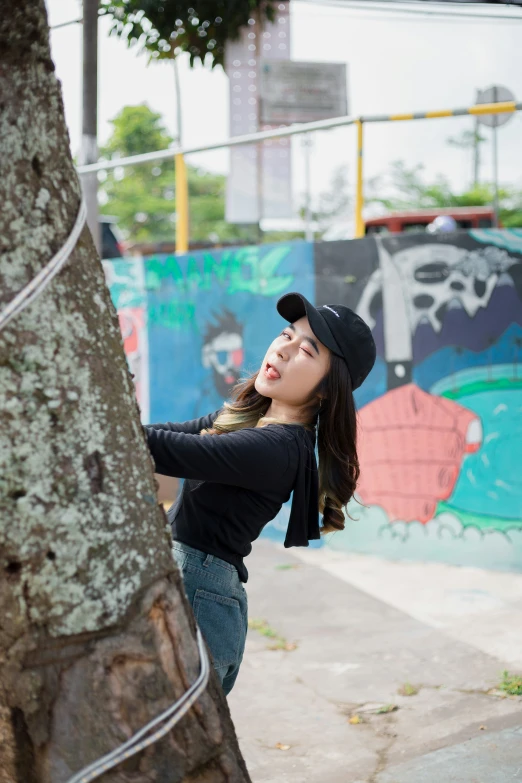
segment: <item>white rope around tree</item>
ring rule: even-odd
[[[198,626],[197,631],[197,639],[201,668],[199,676],[193,684],[173,705],[147,724],[127,741],[117,748],[75,774],[67,783],[88,783],[160,739],[167,734],[186,713],[206,688],[209,676],[209,661],[202,635]],[[160,723],[165,723],[157,731],[145,737],[152,729]]]
[[[80,203],[76,220],[71,232],[64,244],[45,266],[7,305],[0,313],[0,330],[6,326],[10,321],[39,296],[63,267],[75,247],[85,223],[87,212],[83,198]]]
[[[165,736],[188,711],[206,688],[208,681],[210,668],[209,661],[202,635],[197,627],[197,643],[201,667],[199,676],[192,686],[170,707],[150,722],[119,747],[86,767],[69,779],[68,783],[88,783]],[[82,198],[75,223],[70,234],[64,244],[45,266],[8,304],[0,313],[0,330],[38,297],[62,268],[74,249],[84,226],[87,214],[85,202]],[[164,724],[151,735],[150,731],[160,724]]]

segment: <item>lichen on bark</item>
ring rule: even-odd
[[[88,229],[84,229],[64,268],[35,301],[0,331],[0,735],[11,755],[0,768],[0,783],[62,783],[75,771],[116,746],[177,698],[198,675],[194,622],[171,555],[165,515],[157,503],[152,465],[140,424],[132,380],[127,369],[118,322]],[[50,55],[44,0],[3,0],[0,23],[0,310],[26,285],[64,243],[76,219],[81,190],[70,155],[59,84]],[[222,693],[213,676],[209,689],[172,735],[128,764],[135,783],[207,779],[208,769],[217,769],[215,780],[248,781]],[[127,781],[126,773],[115,771],[102,780]]]

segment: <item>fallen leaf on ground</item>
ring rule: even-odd
[[[278,749],[283,750],[287,751],[286,750],[290,749],[291,746],[287,744],[283,744],[278,742],[275,746]]]
[[[487,726],[483,725],[482,724],[479,728],[479,730],[486,730],[487,728]]]
[[[360,724],[363,722],[362,718],[358,715],[354,715],[348,720],[349,724],[355,725]]]
[[[398,706],[393,704],[379,703],[368,703],[358,708],[359,713],[363,713],[384,714],[392,712],[398,710]]]
[[[419,694],[419,687],[406,682],[398,690],[398,694],[404,696],[411,696]]]
[[[297,649],[297,644],[287,642],[283,639],[279,639],[275,644],[268,645],[267,648],[272,651],[278,650],[291,651]]]
[[[397,710],[398,710],[398,706],[394,704],[386,704],[376,711],[377,714],[385,714],[393,712]]]

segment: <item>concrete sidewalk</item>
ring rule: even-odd
[[[295,650],[267,649],[275,640],[250,629],[242,670],[228,702],[253,783],[504,783],[522,780],[522,697],[505,698],[487,693],[499,683],[503,669],[522,672],[522,574],[501,574],[446,566],[391,563],[356,555],[345,556],[328,550],[285,550],[264,540],[257,543],[248,563],[250,578],[248,586],[250,618],[262,620]],[[413,695],[401,695],[397,692],[407,683],[419,690]],[[388,712],[377,712],[392,705],[398,708]]]

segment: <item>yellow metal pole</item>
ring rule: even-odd
[[[360,119],[355,122],[357,129],[357,167],[356,190],[355,215],[355,238],[362,238],[365,234],[365,230],[362,212],[364,203],[363,182],[363,121]]]
[[[177,215],[176,226],[176,253],[180,254],[188,252],[189,236],[189,214],[188,191],[188,184],[186,166],[184,157],[181,153],[175,155],[176,214]]]

